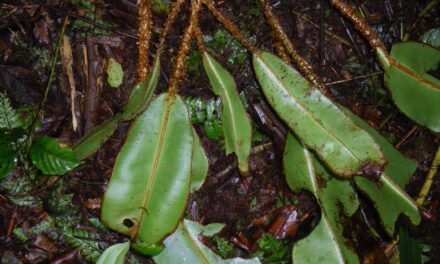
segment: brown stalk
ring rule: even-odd
[[[190,42],[197,19],[201,6],[200,0],[191,0],[191,13],[188,24],[181,39],[181,43],[175,59],[169,84],[169,93],[171,96],[177,94],[179,84],[182,78],[185,73],[185,63],[187,55],[190,49]]]
[[[167,35],[170,30],[173,23],[177,15],[180,10],[182,5],[185,0],[175,0],[177,1],[172,4],[171,10],[167,18],[164,28],[162,32],[159,40],[159,44],[156,56],[157,58],[158,59],[162,53],[163,52],[165,40]]]
[[[194,28],[193,30],[195,38],[196,38],[197,44],[201,53],[205,53],[206,52],[206,48],[204,44],[203,37],[201,30],[199,21],[199,17],[197,15],[194,22]]]
[[[353,23],[355,28],[367,39],[371,47],[375,49],[381,49],[386,52],[387,50],[384,44],[377,35],[371,27],[366,23],[364,19],[354,12],[354,10],[342,0],[330,0],[330,2],[335,8],[339,10],[339,12]]]
[[[289,39],[287,35],[283,30],[278,20],[275,16],[272,11],[268,0],[260,0],[263,6],[264,14],[266,17],[268,23],[272,29],[277,40],[283,44],[286,50],[290,55],[295,62],[300,71],[310,82],[324,93],[324,94],[329,95],[329,94],[325,88],[325,86],[319,76],[316,74],[311,66],[298,52],[292,41]]]
[[[138,37],[138,50],[139,54],[138,61],[138,69],[137,67],[138,72],[139,82],[144,81],[147,77],[148,63],[149,49],[152,30],[151,31],[152,25],[152,13],[151,4],[150,0],[139,0],[138,3],[139,8],[138,15],[139,22]]]
[[[201,0],[206,7],[207,5],[207,7],[211,13],[223,26],[223,27],[247,49],[253,53],[256,54],[258,53],[257,48],[247,39],[240,33],[238,27],[228,18],[219,11],[215,6],[212,0]]]

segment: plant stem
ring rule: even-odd
[[[172,7],[170,12],[168,16],[163,30],[159,40],[159,45],[156,56],[158,59],[163,51],[165,40],[167,35],[170,30],[173,23],[177,15],[180,10],[182,5],[185,0],[178,0],[172,4]]]
[[[169,93],[171,97],[177,94],[179,84],[182,78],[185,73],[185,64],[186,58],[190,48],[190,41],[199,13],[201,6],[200,0],[191,0],[191,13],[188,25],[185,30],[181,39],[181,43],[175,59],[169,84]]]
[[[138,72],[139,82],[143,81],[147,78],[149,50],[151,36],[152,18],[152,13],[151,4],[150,0],[139,0],[138,3],[139,9],[138,14],[139,18],[138,41],[138,53],[139,51],[138,60],[138,69],[137,67]]]
[[[264,14],[266,17],[268,23],[272,29],[276,38],[284,45],[287,51],[295,62],[299,69],[306,77],[310,82],[328,96],[329,95],[323,83],[318,75],[314,71],[310,64],[300,55],[293,43],[288,37],[286,33],[283,30],[278,20],[275,16],[272,11],[268,0],[260,0],[263,6]]]

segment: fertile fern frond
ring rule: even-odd
[[[102,253],[101,249],[98,242],[95,240],[98,238],[97,235],[84,230],[78,229],[76,230],[70,230],[66,231],[63,235],[67,243],[79,251],[80,251],[83,256],[90,262],[95,263],[98,259]]]
[[[14,110],[10,104],[9,98],[7,97],[6,93],[1,93],[0,91],[0,129],[4,129],[11,130],[14,128],[19,127],[20,125],[17,112]]]

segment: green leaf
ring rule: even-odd
[[[304,143],[307,147],[313,150],[319,157],[335,174],[344,177],[369,174],[365,167],[374,168],[374,174],[378,173],[386,162],[380,148],[368,134],[356,125],[333,103],[314,87],[294,69],[272,54],[264,52],[260,54],[254,54],[254,66],[257,78],[268,101],[278,114]]]
[[[160,70],[160,61],[158,58],[154,63],[152,71],[148,76],[146,80],[140,84],[137,84],[132,90],[128,101],[123,110],[123,120],[130,120],[144,111],[148,106],[150,102],[153,97],[156,86],[158,81]]]
[[[35,139],[35,140],[29,150],[29,155],[32,160],[33,164],[45,174],[50,175],[62,175],[68,172],[78,166],[80,162],[71,149],[66,147],[61,147],[56,139],[47,136],[43,136]]]
[[[252,129],[250,120],[240,100],[233,77],[212,57],[206,52],[203,55],[203,64],[211,84],[213,92],[217,95],[221,97],[223,107],[222,116],[223,129],[225,138],[226,154],[229,154],[233,152],[237,155],[239,168],[242,173],[248,173],[248,157],[250,152],[252,137]]]
[[[400,228],[399,231],[399,252],[400,264],[422,264],[422,254],[421,245],[419,240],[411,236],[404,228]]]
[[[420,36],[419,40],[436,48],[440,48],[440,28],[435,28],[426,32],[421,36]]]
[[[224,260],[213,252],[199,240],[199,237],[205,233],[206,229],[211,229],[211,225],[204,226],[196,222],[184,219],[180,224],[176,231],[165,240],[164,243],[166,247],[164,251],[153,258],[156,264],[169,264],[173,263],[186,264],[214,264],[218,263],[225,264],[255,264],[260,263],[257,258],[248,260],[237,258]],[[216,234],[222,229],[222,225],[215,224]],[[214,234],[213,229],[208,231],[212,235]]]
[[[388,161],[383,173],[377,183],[356,175],[354,178],[355,182],[361,191],[365,193],[373,202],[385,229],[391,237],[394,234],[395,222],[401,214],[406,214],[415,225],[419,224],[421,220],[417,205],[412,198],[407,195],[403,189],[408,179],[414,172],[417,166],[416,162],[406,158],[398,151],[383,137],[379,133],[360,118],[341,106],[341,108],[346,114],[351,117],[354,122],[370,134],[377,142],[383,151]]]
[[[124,260],[130,246],[130,241],[126,241],[128,242],[115,244],[106,249],[100,257],[96,263],[97,264],[124,264]]]
[[[121,65],[115,59],[111,58],[110,58],[108,62],[107,73],[107,81],[109,85],[113,88],[117,88],[122,84],[124,73]]]
[[[99,125],[94,128],[76,143],[76,144],[73,148],[74,153],[79,160],[82,160],[93,155],[110,137],[114,132],[117,128],[119,123],[121,120],[121,115],[117,114],[107,121]]]
[[[281,263],[288,263],[289,257],[289,245],[286,240],[278,240],[274,238],[271,234],[265,233],[262,237],[257,240],[257,243],[260,249],[258,253],[262,254],[262,259],[264,263],[274,263],[272,262]]]
[[[208,172],[209,166],[208,159],[202,145],[201,144],[200,139],[197,133],[194,128],[192,129],[194,142],[193,145],[192,161],[191,168],[191,192],[197,191],[203,184],[206,178]]]
[[[159,253],[162,249],[161,243],[164,238],[175,230],[185,210],[190,188],[191,163],[193,140],[189,117],[186,107],[180,97],[165,93],[156,98],[145,112],[140,115],[133,123],[124,145],[118,155],[109,184],[104,195],[101,213],[102,222],[112,229],[129,236],[132,238],[132,247],[141,253],[153,255]]]
[[[412,42],[394,44],[391,51],[391,58],[387,58],[379,54],[379,57],[385,66],[385,73],[384,77],[385,83],[389,90],[392,98],[397,107],[407,116],[417,123],[426,127],[435,132],[440,132],[440,80],[429,74],[427,72],[437,67],[440,61],[440,50],[425,44]]]
[[[0,145],[0,180],[7,176],[16,166],[16,154],[14,150],[4,145]]]
[[[7,128],[5,129],[11,130],[14,128],[20,127],[20,124],[17,113],[11,106],[8,98],[6,94],[7,93],[4,93],[0,92],[0,129],[3,128]]]
[[[350,242],[343,237],[344,224],[344,220],[351,216],[357,209],[359,205],[357,198],[351,186],[349,181],[332,177],[313,155],[293,135],[289,133],[285,147],[284,160],[284,168],[287,182],[290,188],[297,191],[303,189],[309,191],[315,195],[321,207],[322,215],[320,222],[310,235],[294,244],[292,255],[292,259],[293,263],[304,263],[351,264],[360,263],[356,253],[351,250]]]

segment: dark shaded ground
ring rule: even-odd
[[[135,39],[137,26],[135,1],[96,1],[96,8],[64,1],[5,1],[0,2],[0,90],[7,93],[14,107],[38,104],[42,99],[50,69],[50,57],[54,52],[64,16],[68,12],[70,16],[66,32],[72,43],[74,58],[73,70],[76,82],[79,130],[72,131],[71,103],[67,74],[58,62],[56,72],[44,110],[45,115],[40,133],[59,138],[62,143],[72,146],[87,131],[86,123],[99,124],[121,110],[136,79],[137,48]],[[418,161],[418,169],[407,186],[408,193],[415,198],[429,168],[440,139],[423,128],[418,127],[399,112],[386,95],[378,67],[366,41],[325,1],[271,1],[285,30],[295,42],[301,53],[314,67],[326,83],[342,80],[348,80],[341,83],[327,86],[338,102],[348,107],[381,132],[408,157]],[[277,215],[276,209],[288,201],[295,201],[300,211],[311,214],[300,226],[299,236],[305,235],[316,221],[317,209],[310,195],[291,193],[284,181],[281,164],[282,144],[286,133],[284,124],[278,120],[260,94],[248,58],[241,64],[232,65],[226,62],[234,48],[229,44],[217,57],[231,72],[249,104],[248,110],[257,128],[263,135],[263,139],[254,146],[269,143],[266,148],[250,157],[251,179],[239,176],[233,156],[226,157],[219,141],[207,138],[202,125],[195,126],[208,153],[210,166],[208,178],[201,190],[193,195],[188,205],[187,215],[202,223],[222,222],[228,225],[222,236],[238,245],[235,255],[248,255],[252,250],[253,237],[261,228],[249,227],[253,220],[265,215]],[[3,188],[0,192],[0,250],[4,263],[16,263],[10,259],[19,259],[24,263],[59,263],[60,257],[68,257],[82,261],[71,244],[62,239],[55,239],[51,230],[35,235],[29,230],[48,219],[48,215],[63,215],[51,206],[52,199],[73,193],[70,205],[79,223],[72,228],[80,227],[93,233],[97,230],[88,219],[99,218],[100,201],[118,152],[123,142],[129,124],[122,124],[104,146],[81,166],[63,177],[43,179],[29,192],[44,202],[35,206],[16,206]],[[429,1],[408,1],[387,0],[383,1],[353,1],[361,7],[369,23],[373,26],[388,47],[400,39],[401,26],[414,39],[427,30],[440,26],[440,4],[422,18],[415,19]],[[219,1],[219,5],[259,47],[273,51],[271,36],[256,0]],[[440,263],[440,230],[437,219],[440,184],[437,177],[427,207],[432,219],[416,232],[432,245],[430,263]],[[168,47],[162,59],[163,68],[157,92],[165,91],[174,53],[188,15],[187,6],[175,23],[167,42]],[[181,95],[208,99],[215,97],[209,90],[207,79],[199,66],[183,81],[180,90]],[[97,65],[93,76],[104,78],[102,87],[98,84],[95,109],[88,113],[84,106],[93,98],[87,98],[87,70],[83,53],[93,51]],[[111,89],[105,81],[104,65],[110,56],[122,64],[125,74],[123,85],[118,89]],[[221,27],[205,9],[200,19],[204,35],[212,35]],[[105,246],[125,239],[113,232],[104,232],[97,242]],[[154,18],[154,30],[159,31],[167,15],[156,11]],[[29,238],[25,243],[10,232],[12,227],[20,227]],[[112,30],[101,36],[103,29],[92,24],[113,23]],[[329,31],[320,42],[320,26]],[[365,256],[371,249],[367,238],[363,249]],[[25,172],[19,169],[12,174],[17,179]],[[78,17],[86,17],[94,22],[78,22]],[[141,263],[150,263],[147,259],[138,256]],[[249,238],[249,243],[240,238],[240,234]],[[352,77],[371,75],[350,81]],[[324,4],[324,10],[321,14],[320,4]],[[158,41],[156,33],[152,41]],[[62,188],[58,194],[55,188]]]

